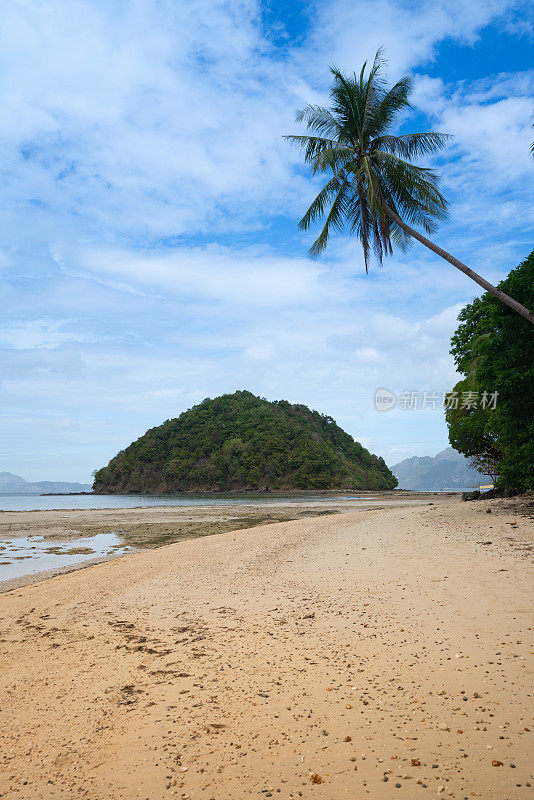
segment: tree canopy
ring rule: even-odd
[[[507,488],[534,489],[534,332],[529,322],[520,318],[488,293],[462,309],[459,315],[460,324],[452,339],[452,352],[458,369],[466,377],[453,388],[456,393],[475,392],[479,398],[497,393],[495,409],[490,402],[484,409],[479,402],[471,408],[452,407],[446,411],[451,445],[469,457],[486,456],[495,460],[498,474],[498,484]],[[534,251],[498,285],[512,294],[528,307],[534,307]]]

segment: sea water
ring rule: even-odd
[[[0,511],[25,511],[75,509],[83,510],[100,509],[143,508],[157,506],[189,506],[238,505],[258,503],[289,502],[316,502],[348,499],[353,500],[373,500],[378,498],[370,497],[346,497],[342,495],[287,494],[279,493],[273,494],[249,492],[237,494],[219,494],[213,495],[183,494],[155,495],[129,494],[99,495],[95,494],[81,495],[40,495],[0,494]]]
[[[0,540],[0,582],[38,573],[52,571],[81,564],[85,561],[126,553],[133,548],[127,546],[117,533],[101,533],[88,537],[82,537],[69,541],[56,541],[36,535]]]

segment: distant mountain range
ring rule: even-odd
[[[480,484],[486,484],[490,482],[488,477],[483,475],[471,467],[466,458],[450,446],[433,457],[411,457],[393,466],[391,470],[399,481],[398,488],[424,491],[447,490],[461,490],[471,488],[478,488]]]
[[[0,494],[29,494],[31,495],[49,493],[62,493],[91,491],[91,487],[89,484],[49,481],[43,481],[32,483],[17,475],[7,472],[0,472]]]

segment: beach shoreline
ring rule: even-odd
[[[317,516],[340,513],[353,509],[386,507],[390,505],[409,505],[440,501],[456,501],[458,496],[451,493],[445,497],[432,493],[407,493],[400,496],[393,492],[363,493],[360,500],[348,499],[346,493],[308,492],[305,497],[269,496],[258,497],[253,503],[174,506],[168,505],[130,508],[5,511],[0,514],[0,585],[0,593],[107,560],[124,556],[126,551],[133,552],[238,529]],[[112,552],[101,555],[96,552],[93,559],[89,553],[75,564],[69,564],[24,574],[25,560],[35,552],[37,543],[45,554],[57,546],[65,552],[82,540],[91,549],[86,537],[96,537],[102,534],[113,534],[123,547],[114,547]],[[6,563],[5,545],[14,544],[25,538],[28,549],[18,553],[20,576],[8,579],[3,577],[2,562]],[[12,556],[10,571],[15,563]]]

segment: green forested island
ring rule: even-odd
[[[207,399],[179,416],[151,429],[112,459],[108,465],[96,473],[93,488],[94,492],[117,493],[150,493],[214,491],[316,489],[393,489],[398,483],[382,459],[370,453],[337,425],[333,419],[301,405],[283,401],[270,402],[247,391],[238,391],[212,399]]]

